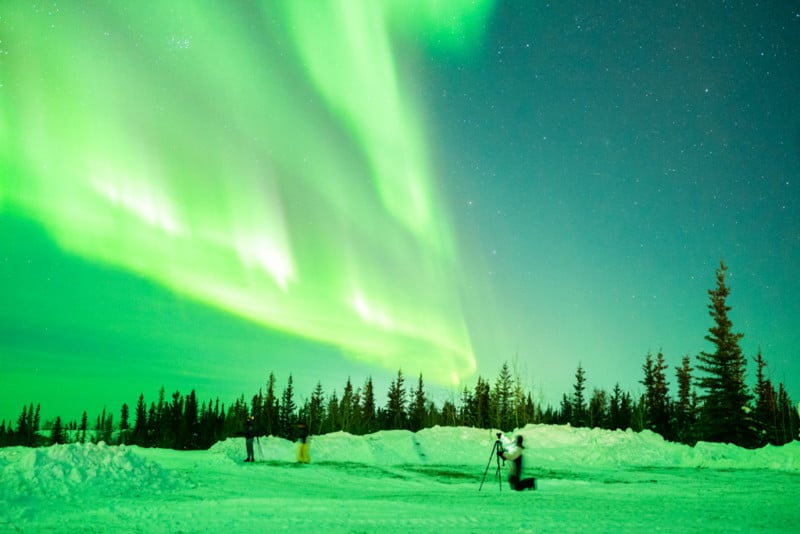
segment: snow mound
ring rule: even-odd
[[[158,465],[137,455],[130,449],[123,446],[111,447],[102,442],[95,444],[79,444],[57,445],[46,448],[33,449],[18,447],[0,450],[0,499],[23,495],[45,497],[60,497],[69,499],[71,495],[85,497],[88,492],[104,495],[118,495],[139,493],[158,494],[185,486],[186,482]]]
[[[766,469],[785,471],[800,471],[800,442],[793,442],[781,447],[768,446],[757,450],[750,450],[727,444],[700,442],[694,447],[666,441],[659,435],[650,431],[617,431],[550,425],[530,425],[504,435],[513,441],[515,435],[522,435],[527,466],[534,468],[569,470],[581,469],[658,468]],[[390,466],[419,465],[485,466],[492,458],[497,431],[463,427],[435,427],[414,432],[400,430],[382,431],[360,437],[340,432],[311,437],[311,455],[313,463],[332,462]],[[297,444],[285,439],[270,436],[259,438],[255,452],[257,461],[276,462],[295,462]],[[230,438],[213,446],[210,450],[214,462],[240,462],[244,459],[245,447],[244,438]]]

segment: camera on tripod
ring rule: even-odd
[[[503,455],[505,451],[501,437],[503,433],[499,432],[495,434],[497,438],[495,444],[496,453],[500,460],[502,460],[503,466],[505,463],[505,458]]]
[[[501,474],[501,461],[503,466],[505,466],[505,459],[504,455],[505,451],[504,442],[504,438],[501,432],[496,432],[496,439],[493,445],[485,471],[479,487],[479,491],[481,490],[484,483],[493,458],[495,459],[496,463],[495,475],[499,485],[499,489],[502,490]]]

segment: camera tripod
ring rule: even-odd
[[[499,487],[499,491],[502,491],[501,468],[501,458],[504,466],[505,461],[502,457],[503,448],[498,433],[498,437],[493,446],[479,489],[479,491],[481,490],[486,478],[491,462],[493,455],[496,460],[496,466],[495,475],[498,481]]]

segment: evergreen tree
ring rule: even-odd
[[[777,432],[777,396],[774,387],[769,379],[764,376],[764,369],[767,365],[759,348],[756,359],[757,371],[757,381],[754,392],[756,401],[754,417],[756,423],[758,435],[757,445],[761,446],[769,443],[775,445],[778,443]]]
[[[458,411],[454,403],[448,399],[444,402],[441,413],[441,422],[442,426],[457,426],[459,417]]]
[[[287,386],[283,392],[278,412],[279,414],[279,428],[280,436],[293,441],[294,435],[295,417],[296,405],[294,400],[293,379],[291,373],[288,378]]]
[[[81,426],[78,427],[78,442],[82,443],[86,443],[86,431],[89,427],[89,419],[84,411],[81,417]]]
[[[515,365],[514,372],[512,394],[512,404],[513,424],[514,428],[522,428],[533,419],[528,417],[525,393],[519,371]]]
[[[479,428],[491,428],[490,417],[491,408],[490,393],[490,386],[488,381],[479,376],[475,388],[474,402],[475,426]]]
[[[169,423],[167,415],[168,406],[166,400],[165,387],[162,385],[159,391],[158,401],[155,407],[155,412],[152,421],[153,432],[151,435],[153,446],[160,447],[168,447],[167,442],[167,435],[169,431]]]
[[[195,390],[192,390],[185,400],[183,416],[183,427],[184,437],[183,444],[184,448],[193,450],[199,448],[200,431],[197,396]]]
[[[307,423],[310,433],[320,435],[322,431],[323,422],[325,418],[324,399],[324,392],[320,381],[319,380],[310,398]]]
[[[57,416],[51,430],[51,436],[50,441],[51,445],[62,444],[66,443],[66,432],[61,420],[60,416]]]
[[[676,367],[676,378],[678,386],[678,399],[673,408],[673,429],[676,439],[682,443],[692,445],[696,444],[696,428],[697,412],[696,399],[692,387],[692,373],[693,369],[690,364],[690,357],[686,354],[683,358],[681,367]]]
[[[153,447],[160,445],[161,435],[160,421],[158,415],[158,409],[153,401],[152,401],[147,415],[146,446]]]
[[[41,404],[37,403],[32,423],[32,433],[31,440],[32,446],[38,446],[38,433],[40,429],[40,405]],[[31,403],[31,409],[34,407]]]
[[[266,427],[264,408],[264,397],[261,387],[253,397],[251,403],[251,416],[253,419],[254,432],[258,433],[263,433]]]
[[[129,409],[127,404],[123,403],[121,410],[120,425],[119,427],[120,431],[119,442],[122,444],[129,444],[129,437],[128,433],[129,427]]]
[[[107,444],[111,444],[113,426],[112,419],[113,419],[112,415],[106,413],[106,408],[104,407],[100,415],[96,418],[94,435],[92,437],[91,441],[94,443],[98,443],[103,442]]]
[[[626,392],[622,396],[620,407],[620,421],[623,423],[621,428],[625,429],[632,428],[633,410],[633,401],[630,393]]]
[[[405,429],[407,417],[406,410],[406,389],[404,383],[404,378],[401,370],[398,370],[397,378],[391,382],[387,398],[385,417],[385,429]]]
[[[16,443],[23,446],[32,446],[32,444],[28,443],[28,437],[31,432],[28,414],[28,410],[27,406],[23,405],[23,409],[21,414],[17,420]]]
[[[40,418],[40,407],[37,403],[35,410],[32,402],[29,406],[23,406],[23,412],[17,420],[17,429],[14,441],[19,445],[29,447],[35,447],[39,445],[40,439],[38,435]]]
[[[663,354],[660,350],[654,363],[650,352],[647,353],[643,369],[645,376],[641,382],[645,387],[645,411],[644,426],[667,439],[671,439],[668,388],[665,371],[668,367],[665,362]]]
[[[422,373],[419,376],[417,388],[412,390],[409,408],[409,429],[415,432],[425,427],[428,414],[430,410],[426,409],[427,401],[425,394]]]
[[[475,427],[476,425],[476,408],[475,397],[465,384],[462,390],[460,405],[453,423],[445,423],[451,426],[458,426],[456,425]],[[455,408],[455,403],[451,403]]]
[[[361,389],[357,388],[353,393],[352,400],[352,405],[351,428],[350,432],[356,434],[362,431],[363,421],[361,393]]]
[[[267,384],[267,392],[263,404],[263,414],[262,419],[266,435],[279,435],[279,424],[278,419],[279,417],[278,400],[275,393],[276,379],[273,372],[270,372]]]
[[[528,392],[525,402],[525,420],[526,424],[531,423],[536,423],[540,422],[541,416],[541,409],[536,406],[532,399],[530,392]]]
[[[623,420],[621,416],[622,391],[618,382],[616,383],[609,401],[609,429],[614,430],[618,430],[627,428],[628,422]]]
[[[352,432],[353,424],[353,400],[354,390],[349,376],[343,391],[342,398],[339,404],[339,415],[341,423],[341,430],[345,432]]]
[[[696,357],[699,361],[698,370],[705,374],[698,379],[698,385],[704,392],[702,396],[701,421],[703,440],[715,442],[727,442],[742,446],[752,446],[754,442],[748,415],[751,397],[747,392],[745,375],[746,360],[738,343],[744,334],[733,332],[732,323],[728,316],[731,307],[725,303],[731,291],[725,284],[726,265],[721,260],[719,268],[716,272],[717,288],[708,291],[710,297],[709,314],[715,323],[704,338],[715,346],[714,352],[702,352]]]
[[[798,414],[795,410],[792,402],[789,397],[787,392],[784,387],[783,383],[779,383],[779,388],[777,404],[777,415],[778,421],[777,428],[778,444],[781,445],[788,443],[798,438]]]
[[[643,394],[637,401],[630,399],[631,405],[630,429],[635,432],[639,432],[645,429],[646,398]]]
[[[565,393],[562,397],[559,414],[557,420],[558,424],[566,424],[571,423],[573,416],[573,404],[569,396]]]
[[[587,422],[587,409],[584,395],[585,387],[585,372],[580,363],[575,374],[576,381],[574,385],[574,389],[570,422],[572,426],[577,428],[585,426]]]
[[[491,406],[491,426],[504,431],[508,431],[513,424],[512,417],[513,410],[512,399],[512,376],[507,362],[504,362],[495,383],[495,386],[490,396]]]
[[[362,400],[362,420],[360,433],[366,434],[374,432],[377,430],[377,420],[376,407],[373,384],[371,376],[369,376],[365,382],[364,393]]]
[[[329,397],[326,413],[326,420],[323,426],[325,432],[335,432],[341,430],[341,420],[339,410],[339,400],[336,391],[334,390]]]
[[[183,428],[183,411],[184,399],[177,389],[172,395],[172,403],[167,407],[168,419],[167,433],[164,446],[168,448],[183,449],[185,432]]]
[[[607,401],[607,395],[605,391],[600,389],[595,388],[589,403],[587,415],[588,417],[588,426],[592,428],[608,428]]]
[[[143,394],[140,394],[137,404],[136,409],[134,426],[132,439],[132,443],[139,446],[145,446],[147,441],[147,418],[146,407]]]

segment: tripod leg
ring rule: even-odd
[[[490,456],[485,470],[483,476],[479,489],[479,491],[481,490],[483,485],[485,481],[486,476],[488,472],[489,467],[491,463],[492,455],[494,457],[497,446],[497,442],[495,442],[495,443],[490,454]],[[499,468],[499,458],[498,460],[498,470]]]
[[[497,461],[496,476],[498,480],[499,487],[499,491],[502,491],[502,479],[501,472],[500,459],[498,455]]]

